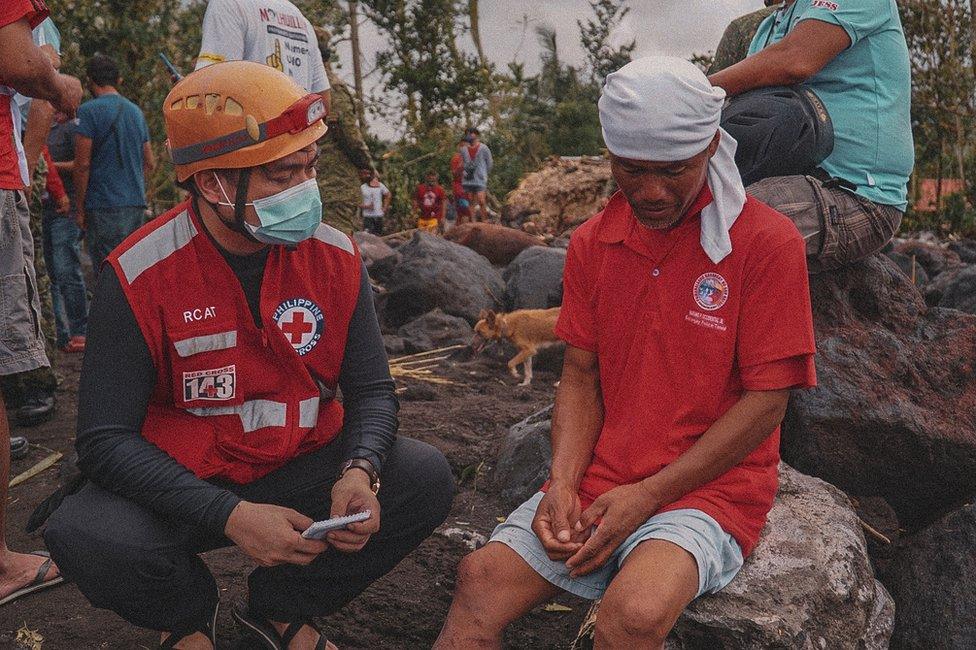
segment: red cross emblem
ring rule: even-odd
[[[291,315],[291,320],[286,323],[283,319],[280,324],[281,330],[289,339],[291,345],[300,345],[306,334],[311,334],[314,330],[314,323],[305,320],[305,312],[301,310],[294,310]]]
[[[206,387],[202,391],[208,398],[212,399],[217,396],[217,389],[215,385],[211,384]]]

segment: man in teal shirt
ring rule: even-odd
[[[835,143],[832,153],[822,162],[817,176],[785,176],[764,179],[748,187],[746,191],[792,218],[806,239],[810,272],[818,272],[854,262],[880,250],[896,232],[907,204],[907,183],[914,164],[910,111],[911,84],[909,54],[895,0],[787,0],[780,9],[761,23],[751,44],[748,58],[710,77],[712,84],[724,88],[730,96],[761,87],[802,84],[814,90],[826,106],[833,123]]]

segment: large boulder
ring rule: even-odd
[[[961,266],[960,256],[954,251],[939,245],[918,240],[905,240],[894,247],[895,252],[905,255],[910,259],[912,258],[925,269],[928,276],[933,278],[946,271]]]
[[[559,157],[553,156],[545,161],[539,170],[525,176],[516,188],[505,199],[504,215],[516,222],[520,215],[530,215],[534,223],[544,231],[554,233],[561,233],[569,227],[581,223],[601,210],[614,189],[609,160],[604,157]]]
[[[470,324],[462,318],[445,314],[441,309],[435,309],[398,328],[397,335],[403,340],[406,352],[423,352],[457,344],[466,344],[470,342],[473,336],[473,330]]]
[[[922,287],[929,282],[929,277],[924,267],[912,258],[903,254],[892,251],[884,254],[892,260],[905,275],[914,281],[915,286]]]
[[[451,229],[445,233],[445,239],[463,245],[486,257],[493,265],[506,266],[525,249],[542,243],[540,239],[523,231],[497,224],[487,223],[465,223]]]
[[[969,266],[952,275],[944,284],[940,285],[942,294],[938,304],[942,307],[957,309],[972,314],[976,314],[976,266]]]
[[[976,240],[968,239],[953,241],[948,244],[948,248],[959,256],[962,262],[966,264],[971,264],[976,263]]]
[[[765,648],[807,650],[836,649],[879,650],[887,648],[893,625],[894,607],[891,597],[873,575],[860,525],[847,497],[831,485],[781,464],[779,490],[761,539],[737,576],[721,592],[696,599],[682,614],[673,629],[666,646],[669,650]],[[574,647],[592,648],[592,627],[595,617],[589,616]]]
[[[810,278],[818,352],[816,359],[819,387],[794,393],[783,429],[782,458],[802,472],[818,476],[854,495],[881,496],[892,506],[902,524],[915,529],[976,493],[976,317],[955,311],[927,307],[916,289],[887,257],[876,255],[857,265]]]
[[[500,452],[494,472],[494,483],[502,500],[506,507],[513,509],[537,492],[548,476],[551,462],[550,430],[553,407],[549,406],[533,414],[511,427]]]
[[[883,581],[897,602],[895,630],[891,647],[898,649],[934,648],[957,650],[976,648],[976,598],[972,595],[976,580],[976,506],[971,504],[949,514],[907,540],[885,571]]]
[[[401,259],[401,255],[391,247],[380,237],[365,231],[354,232],[353,237],[358,247],[370,277],[383,283]]]
[[[534,246],[522,251],[506,268],[503,275],[506,285],[504,295],[504,304],[507,311],[519,309],[542,309],[560,306],[562,302],[562,279],[566,256],[566,249]]]
[[[411,240],[396,250],[403,256],[394,274],[387,279],[383,310],[386,321],[394,327],[398,327],[436,308],[440,308],[444,313],[463,318],[472,324],[476,322],[481,309],[496,308],[504,293],[504,284],[500,272],[493,267],[487,259],[470,249],[425,232],[416,232]]]

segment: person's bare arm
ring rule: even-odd
[[[564,560],[580,549],[585,538],[575,526],[581,514],[581,506],[578,495],[579,488],[601,430],[604,416],[597,358],[594,353],[567,344],[562,374],[556,396],[551,430],[552,462],[549,487],[537,510],[532,527],[552,560]]]
[[[447,207],[447,200],[446,196],[442,196],[441,203],[441,208],[439,220],[442,222],[446,219]]]
[[[0,28],[0,76],[6,84],[26,96],[51,102],[57,108],[73,118],[82,97],[82,89],[79,81],[73,77],[58,73],[47,54],[33,42],[30,24],[25,18]]]
[[[143,145],[143,162],[144,174],[147,184],[156,166],[157,163],[155,155],[149,142],[145,142]]]
[[[738,401],[704,433],[694,445],[659,472],[637,483],[620,486],[601,495],[580,517],[581,529],[587,529],[602,519],[595,532],[578,552],[566,562],[574,575],[585,575],[603,565],[624,539],[662,507],[675,502],[685,495],[721,476],[737,465],[762,443],[782,421],[788,404],[789,390],[746,391]]]
[[[76,133],[75,138],[75,154],[73,175],[76,209],[76,218],[80,228],[85,229],[85,201],[90,172],[92,145],[92,139]]]
[[[723,88],[730,97],[757,88],[801,83],[814,75],[851,44],[850,38],[842,27],[814,19],[808,19],[800,22],[785,38],[740,62],[708,77],[712,85]]]
[[[388,191],[383,194],[383,210],[384,214],[388,213],[392,200],[392,193]]]
[[[60,174],[73,174],[74,170],[74,159],[69,161],[55,161],[54,165]]]
[[[323,98],[325,106],[326,116],[331,115],[331,89],[319,92],[320,96]]]
[[[41,155],[41,151],[46,141],[51,128],[55,110],[51,103],[44,100],[34,99],[31,103],[26,124],[23,140],[23,145],[28,167],[28,178],[33,179],[35,170]]]

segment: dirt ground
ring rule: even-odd
[[[531,388],[518,388],[499,360],[483,357],[467,359],[445,360],[438,373],[457,383],[446,387],[402,381],[400,434],[432,443],[445,453],[460,484],[452,512],[445,524],[394,570],[341,611],[322,621],[331,639],[341,648],[423,648],[432,645],[448,608],[455,579],[455,566],[470,549],[458,535],[446,536],[441,532],[455,528],[487,536],[505,511],[491,491],[492,465],[509,426],[552,402],[556,375],[552,370],[538,368]],[[0,609],[0,648],[15,648],[16,631],[24,625],[43,636],[43,650],[69,650],[95,648],[154,648],[157,637],[153,632],[131,627],[112,612],[93,608],[72,584],[32,595]],[[73,447],[80,357],[63,355],[56,361],[61,378],[56,419],[33,429],[14,429],[13,435],[28,435],[32,445],[30,457],[13,463],[12,477],[28,469],[54,450],[70,454]],[[587,602],[565,595],[556,601],[571,608],[570,612],[550,612],[540,608],[512,626],[505,638],[508,648],[565,648],[571,642],[587,608]],[[33,508],[57,487],[58,473],[55,467],[9,491],[7,533],[10,547],[23,551],[43,548],[43,540],[27,536],[22,529]],[[225,606],[242,594],[252,563],[232,548],[204,555],[220,585]],[[254,648],[242,640],[224,607],[219,622],[221,648]]]

